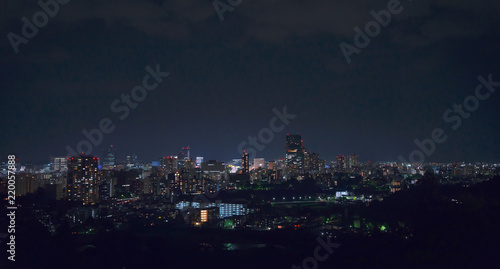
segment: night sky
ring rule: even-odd
[[[359,54],[352,54],[349,64],[340,49],[342,41],[354,46],[355,26],[363,29],[373,18],[369,11],[387,9],[388,1],[342,0],[338,1],[268,0],[245,0],[231,12],[225,12],[222,23],[211,0],[110,0],[94,1],[74,0],[61,7],[27,44],[19,44],[17,55],[7,35],[11,32],[21,36],[24,15],[32,22],[34,13],[42,10],[37,1],[3,0],[0,4],[0,113],[1,117],[0,156],[15,153],[22,162],[45,163],[52,156],[66,156],[66,145],[76,149],[77,143],[85,138],[81,130],[98,128],[100,119],[110,118],[116,127],[92,152],[99,155],[103,148],[112,144],[118,149],[118,158],[134,153],[142,160],[150,161],[162,156],[177,155],[182,146],[191,146],[191,155],[224,161],[241,157],[237,148],[249,135],[256,136],[262,128],[268,127],[275,108],[280,111],[286,106],[289,113],[297,115],[257,156],[271,159],[284,157],[285,135],[300,133],[308,150],[319,153],[322,159],[332,160],[338,154],[358,154],[361,161],[396,161],[399,155],[407,157],[416,147],[413,140],[430,138],[434,128],[442,128],[448,136],[447,142],[438,145],[428,161],[500,161],[499,116],[500,87],[485,100],[479,101],[479,107],[454,131],[443,119],[443,113],[474,93],[480,75],[486,78],[491,74],[494,81],[500,81],[500,2],[493,0],[472,1],[430,0],[401,1],[402,11],[391,19]],[[142,83],[147,66],[157,66],[170,75],[122,120],[110,108],[113,101]]]

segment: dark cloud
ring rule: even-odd
[[[443,125],[442,112],[471,94],[477,82],[477,76],[492,73],[494,78],[499,78],[500,35],[499,2],[494,0],[472,1],[401,1],[404,9],[360,54],[353,55],[351,64],[347,63],[339,47],[340,42],[353,43],[354,27],[362,27],[372,19],[369,11],[385,9],[388,1],[304,1],[300,0],[244,1],[231,12],[224,13],[225,21],[221,23],[210,0],[141,1],[137,0],[70,1],[28,44],[21,45],[19,54],[14,53],[6,36],[9,32],[20,33],[22,16],[31,17],[39,8],[35,1],[6,0],[0,3],[0,32],[4,37],[0,43],[0,112],[5,126],[15,126],[2,132],[0,154],[15,151],[33,160],[45,161],[49,154],[65,154],[64,147],[82,140],[81,129],[94,128],[102,117],[114,116],[109,107],[112,101],[138,84],[144,75],[144,66],[159,63],[172,74],[163,86],[151,94],[138,109],[111,134],[103,142],[120,145],[124,152],[134,152],[146,159],[177,153],[180,147],[189,144],[197,155],[225,160],[238,156],[237,145],[266,125],[272,115],[272,108],[286,106],[299,117],[286,128],[289,133],[302,132],[307,146],[329,160],[339,153],[357,153],[372,161],[390,159],[412,151],[414,138],[425,138],[435,128]],[[492,95],[463,126],[433,157],[437,160],[498,159],[498,145],[494,134],[498,132],[498,98]],[[260,154],[267,158],[283,157],[283,134],[277,134],[275,140]],[[458,153],[462,143],[479,145]]]

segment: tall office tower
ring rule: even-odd
[[[192,169],[194,169],[195,165],[192,159],[186,159],[185,162],[185,168],[189,170]]]
[[[166,173],[174,173],[177,169],[177,161],[178,161],[176,156],[168,156],[164,158],[163,159],[163,168],[164,168]]]
[[[271,170],[275,170],[276,166],[276,161],[269,161],[268,164],[268,169]]]
[[[177,168],[180,169],[185,168],[185,164],[186,160],[190,159],[190,147],[188,146],[186,147],[182,147],[181,151],[178,156],[177,161]]]
[[[286,137],[286,168],[285,166],[286,172],[286,178],[288,179],[293,176],[296,176],[304,172],[304,151],[303,142],[301,139],[301,135],[291,135],[287,134]]]
[[[190,147],[188,146],[186,147],[182,147],[182,152],[184,156],[185,159],[190,159]]]
[[[285,168],[286,163],[285,159],[277,158],[279,159],[274,160],[276,161],[276,165],[275,169],[278,170],[284,170]]]
[[[178,156],[176,156],[178,160],[184,160],[185,155],[183,151],[179,152]]]
[[[254,162],[253,169],[257,169],[261,168],[264,169],[265,167],[265,159],[263,158],[254,158]]]
[[[112,196],[111,189],[112,189],[110,185],[112,184],[110,183],[105,180],[103,181],[105,182],[100,183],[98,187],[99,195],[99,200],[100,202],[109,200]]]
[[[249,154],[245,152],[242,155],[242,174],[246,174],[245,175],[249,173]]]
[[[138,166],[138,160],[137,155],[133,154],[132,155],[128,155],[127,158],[127,167],[129,168],[133,168]]]
[[[109,148],[105,149],[103,149],[103,155],[102,168],[105,169],[114,169],[116,166],[116,148],[112,147],[114,146],[112,144]]]
[[[98,186],[99,182],[98,169],[98,158],[91,156],[82,154],[68,159],[67,187],[68,199],[72,201],[80,201],[87,205],[98,201]]]
[[[177,167],[175,168],[180,169],[181,169],[185,167],[185,163],[184,154],[180,153],[178,157],[177,155]]]
[[[340,171],[345,171],[346,167],[346,163],[345,156],[342,155],[338,155],[337,158],[337,170]]]
[[[204,159],[204,157],[196,157],[195,168],[201,168],[201,164],[203,163]]]
[[[358,166],[358,159],[359,157],[360,156],[351,154],[347,156],[347,167],[350,171],[351,170]]]
[[[67,170],[67,159],[64,157],[54,157],[52,160],[52,171],[55,172],[66,172]]]
[[[320,161],[321,163],[320,159],[319,154],[315,153],[309,153],[307,156],[307,167],[308,172],[317,173],[320,171],[320,165],[321,167]]]
[[[310,156],[310,152],[309,152],[303,147],[304,151],[303,149],[304,159],[304,172],[306,172],[306,173],[310,171],[310,159],[309,161]]]

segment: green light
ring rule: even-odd
[[[226,218],[225,223],[224,225],[226,229],[230,229],[234,228],[234,224],[232,219],[227,219]]]

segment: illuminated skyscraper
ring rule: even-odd
[[[195,166],[197,168],[201,168],[201,164],[203,163],[204,159],[204,157],[196,157],[196,161]]]
[[[129,155],[125,158],[127,158],[127,167],[130,168],[134,168],[138,166],[138,160],[137,155],[133,154],[131,155]]]
[[[265,159],[263,158],[254,158],[254,163],[253,168],[256,169],[262,168],[263,170],[265,167]]]
[[[112,147],[114,146],[112,144],[109,148],[105,149],[103,149],[103,155],[102,168],[105,169],[114,169],[116,166],[116,148]]]
[[[301,135],[291,135],[287,134],[286,137],[286,176],[288,180],[291,176],[296,176],[304,172],[304,149],[303,144],[301,139]]]
[[[178,167],[176,168],[180,169],[185,168],[186,165],[184,164],[187,162],[185,161],[190,159],[190,147],[188,146],[186,147],[182,147],[182,149],[177,159],[177,163]]]
[[[350,171],[351,170],[358,166],[358,155],[354,155],[352,154],[347,156],[347,167]]]
[[[174,173],[177,169],[177,164],[178,160],[176,156],[168,156],[163,158],[163,168],[164,168],[166,173]]]
[[[285,170],[286,162],[286,160],[284,159],[279,158],[275,160],[276,164],[275,165],[275,169],[277,170],[282,169],[280,170]]]
[[[275,170],[276,166],[276,161],[269,161],[268,164],[268,169],[271,170]]]
[[[195,168],[195,164],[192,159],[185,159],[185,168],[188,170],[194,169]]]
[[[63,172],[67,171],[67,159],[64,157],[54,157],[52,160],[52,171],[55,172]]]
[[[242,155],[242,174],[246,174],[245,175],[249,173],[249,154],[245,152]]]
[[[346,163],[345,156],[342,155],[338,155],[337,158],[337,170],[340,171],[345,171],[346,167]]]
[[[68,164],[67,185],[68,199],[72,201],[80,201],[87,205],[98,201],[98,158],[91,156],[82,154],[71,158],[67,158]]]
[[[190,159],[190,147],[188,146],[186,147],[182,147],[182,152],[184,156],[185,159]]]
[[[318,173],[321,169],[321,161],[319,155],[320,154],[310,152],[307,154],[306,163],[306,168],[307,172],[314,173]]]

